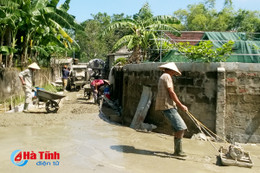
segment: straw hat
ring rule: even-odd
[[[110,85],[110,82],[109,81],[104,79],[103,81],[109,85]]]
[[[36,64],[38,63],[33,62],[35,63],[33,63],[28,66],[28,68],[35,69],[39,70],[41,68]]]
[[[162,70],[167,69],[172,70],[178,73],[178,75],[181,75],[181,73],[175,64],[176,63],[170,62],[172,63],[167,63],[160,66],[158,67]]]

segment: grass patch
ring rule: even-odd
[[[60,89],[58,88],[60,87],[56,87],[50,84],[46,84],[48,85],[45,85],[39,88],[44,88],[44,90],[51,92],[57,93]]]
[[[20,105],[20,104],[25,102],[25,97],[24,95],[20,95],[18,96],[13,96],[9,98],[4,100],[5,101],[0,102],[0,112],[6,109],[6,111],[7,111],[14,108],[15,106]]]

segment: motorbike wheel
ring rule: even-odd
[[[48,113],[56,113],[58,111],[59,107],[58,103],[55,101],[48,100],[46,103],[46,104],[45,108]]]

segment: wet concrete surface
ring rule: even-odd
[[[173,148],[173,137],[168,135],[153,133],[148,133],[138,132],[128,127],[108,122],[99,112],[98,106],[89,101],[84,99],[82,92],[67,93],[67,97],[63,101],[60,109],[57,114],[46,114],[44,109],[34,110],[29,113],[22,113],[0,114],[0,173],[18,173],[32,172],[65,173],[69,172],[78,173],[84,172],[131,173],[184,172],[201,173],[205,172],[236,173],[255,173],[260,172],[260,145],[252,144],[242,145],[245,150],[250,152],[254,163],[253,168],[244,168],[232,166],[220,166],[216,165],[218,152],[212,146],[209,142],[188,139],[184,139],[183,147],[188,156],[185,158],[177,158],[172,156]],[[58,152],[60,155],[60,159],[52,160],[40,160],[38,156],[36,160],[29,160],[25,166],[21,167],[14,165],[11,161],[10,157],[13,151],[18,150],[38,153],[40,151]],[[36,165],[40,161],[51,162],[51,165]],[[224,144],[218,143],[213,143],[217,148]],[[53,165],[52,161],[59,161],[59,165]]]

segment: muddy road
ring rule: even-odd
[[[81,91],[80,92],[66,93],[67,97],[62,100],[61,106],[57,114],[46,114],[44,109],[36,109],[29,113],[10,113],[0,114],[0,173],[25,173],[30,172],[67,173],[86,173],[90,172],[109,173],[139,173],[178,172],[207,173],[211,172],[228,173],[260,173],[260,145],[250,144],[242,145],[245,150],[250,152],[254,163],[253,168],[244,168],[231,166],[227,167],[216,165],[216,156],[218,153],[209,142],[188,139],[184,139],[183,147],[188,156],[185,160],[172,157],[173,147],[173,137],[166,135],[155,133],[147,133],[137,132],[130,128],[107,122],[100,116],[98,107],[89,101],[85,100]],[[17,166],[10,161],[15,158],[10,155],[17,150],[28,153],[28,161],[26,165],[22,166]],[[45,156],[42,152],[53,154]],[[223,144],[215,144],[218,148]],[[54,158],[54,152],[59,155]]]

